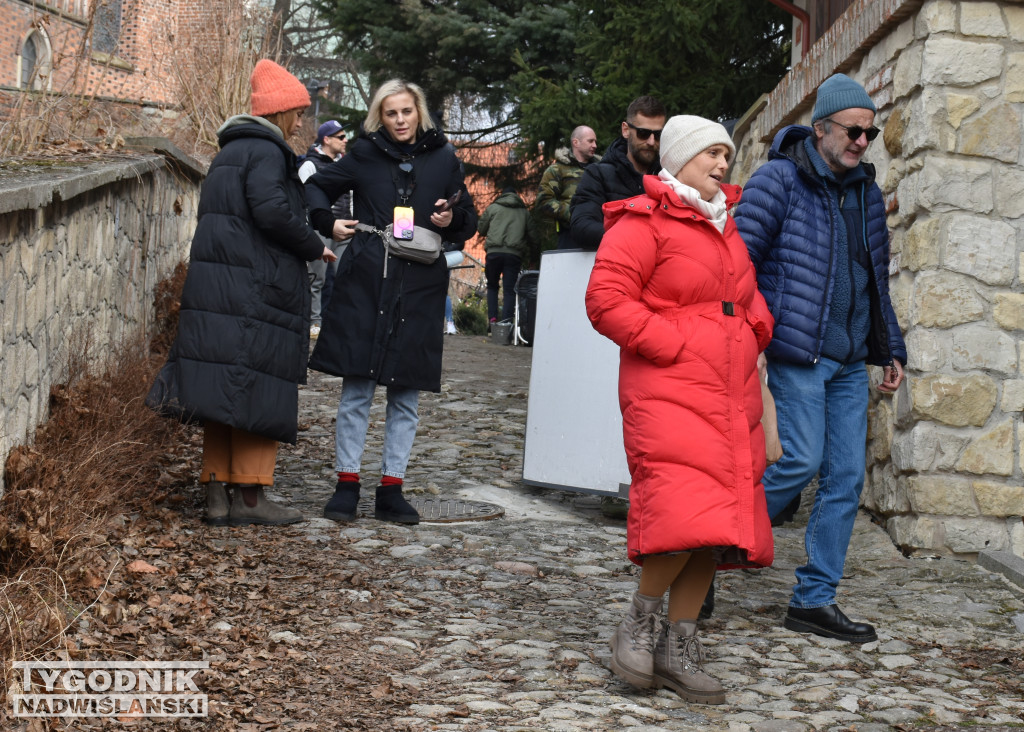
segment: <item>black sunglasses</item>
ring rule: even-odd
[[[647,141],[653,134],[656,141],[660,141],[662,130],[655,130],[639,127],[627,121],[626,122],[627,126],[636,132],[637,138],[641,141]]]
[[[855,141],[859,139],[862,134],[866,136],[868,142],[874,141],[880,132],[879,128],[873,126],[865,129],[859,126],[847,126],[837,122],[829,117],[821,121],[827,121],[844,128],[848,137],[851,141]]]

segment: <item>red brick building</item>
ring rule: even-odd
[[[165,106],[174,103],[174,42],[212,30],[210,3],[201,3],[195,0],[41,0],[0,0],[0,13],[5,18],[0,30],[0,90],[11,91],[28,89],[43,90],[58,94],[85,95],[144,106]]]

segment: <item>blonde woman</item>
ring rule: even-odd
[[[394,221],[396,207],[412,207],[414,224],[439,233],[445,241],[462,243],[476,232],[477,216],[465,187],[459,161],[453,148],[431,118],[423,92],[417,85],[397,79],[384,83],[373,96],[362,133],[350,147],[347,155],[307,180],[312,222],[321,234],[352,239],[339,261],[332,297],[326,309],[310,368],[344,377],[336,424],[336,487],[323,513],[328,519],[353,521],[361,487],[360,470],[374,392],[378,385],[387,389],[387,400],[381,478],[375,494],[375,518],[410,525],[420,521],[417,511],[402,495],[405,474],[418,423],[419,390],[440,391],[444,315],[449,273],[444,256],[428,264],[389,256],[378,234],[363,231],[353,234],[355,221],[334,218],[329,204],[347,191],[353,191],[355,220],[382,230]],[[446,203],[456,192],[461,197],[452,207]]]

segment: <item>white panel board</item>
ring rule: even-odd
[[[585,294],[596,253],[573,250],[553,250],[543,253],[538,284],[537,315],[532,360],[525,443],[523,479],[527,484],[585,492],[625,496],[630,479],[622,439],[621,417],[617,395],[619,347],[594,330],[586,314]]]

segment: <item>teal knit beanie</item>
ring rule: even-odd
[[[861,108],[876,112],[876,108],[870,97],[861,85],[846,75],[840,73],[832,76],[819,86],[812,114],[812,124],[837,112],[852,108]]]

